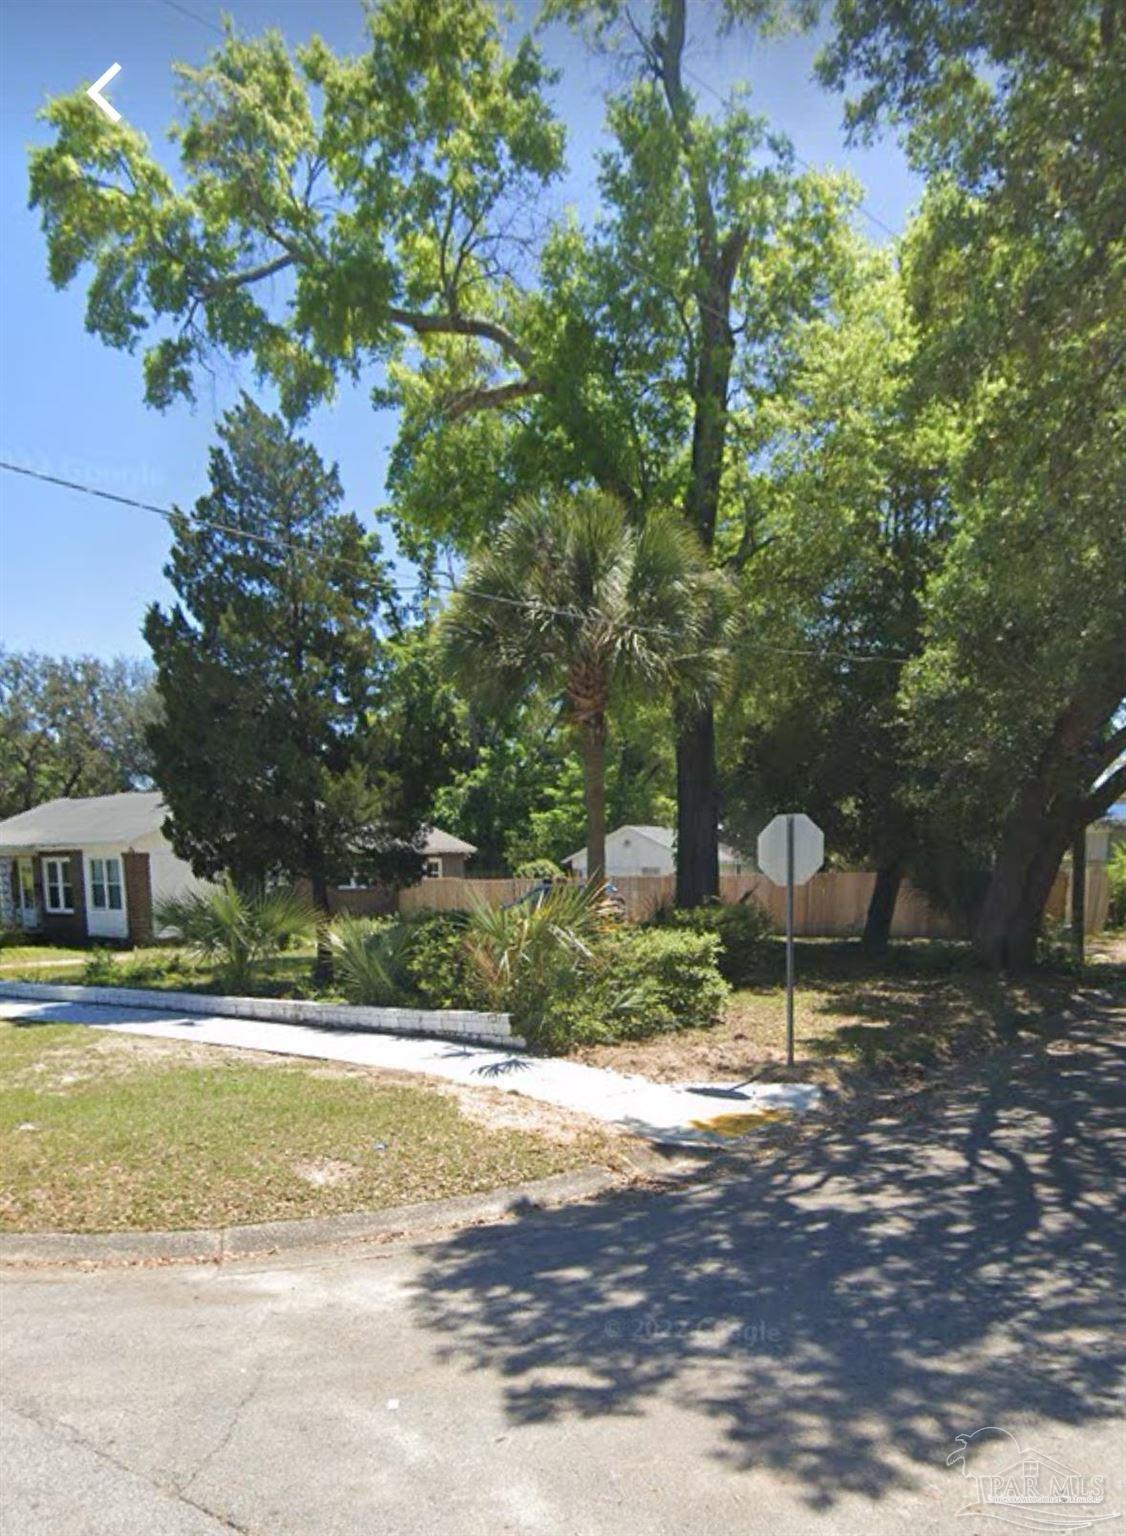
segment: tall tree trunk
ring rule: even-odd
[[[1085,825],[1079,828],[1075,834],[1072,845],[1071,886],[1071,930],[1073,951],[1079,964],[1083,964],[1085,957],[1087,849],[1087,829]]]
[[[1126,745],[1126,731],[1106,732],[1121,703],[1121,689],[1117,678],[1097,683],[1063,710],[1021,788],[1005,825],[988,887],[974,925],[973,940],[977,957],[995,969],[1026,970],[1033,963],[1044,908],[1061,862],[1078,827],[1098,818],[1126,780],[1126,770],[1118,769],[1103,780],[1097,790],[1091,788],[1108,762]]]
[[[584,776],[584,800],[587,829],[587,882],[600,885],[605,880],[605,743],[606,737],[605,716],[597,715],[584,720],[580,727],[581,750]]]
[[[677,743],[677,832],[675,904],[682,908],[696,907],[719,895],[718,824],[718,790],[713,712],[711,708],[686,715],[682,721]]]
[[[650,41],[669,113],[680,144],[693,213],[697,268],[695,279],[698,333],[693,381],[693,427],[690,474],[684,500],[685,515],[706,549],[712,550],[718,516],[728,428],[729,387],[736,344],[730,318],[734,281],[750,236],[750,226],[737,222],[722,231],[706,163],[697,140],[691,99],[684,87],[682,69],[687,39],[687,0],[669,0]],[[714,713],[710,707],[682,718],[677,746],[677,847],[676,906],[693,907],[719,895],[718,822],[718,777],[715,748]]]
[[[879,865],[868,908],[862,938],[862,947],[870,955],[880,955],[886,952],[889,946],[892,922],[903,875],[902,864],[897,860]]]

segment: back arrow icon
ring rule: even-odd
[[[112,123],[118,122],[122,114],[100,93],[116,76],[121,71],[121,64],[114,62],[87,91],[87,95]]]

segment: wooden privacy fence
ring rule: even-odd
[[[870,871],[829,871],[818,874],[795,891],[795,932],[805,936],[850,936],[862,931],[876,875]],[[471,909],[477,901],[493,906],[510,902],[532,889],[539,882],[531,878],[504,877],[490,878],[444,877],[427,880],[398,892],[399,912],[406,914],[423,910],[458,911]],[[905,880],[900,889],[892,923],[893,937],[964,938],[964,924],[933,906],[919,890]],[[645,921],[661,906],[673,902],[674,876],[619,876],[613,881],[624,903],[627,917],[634,921]],[[721,875],[721,900],[732,904],[749,895],[763,906],[777,931],[783,930],[785,918],[785,890],[759,874]],[[1106,923],[1108,895],[1105,865],[1088,865],[1086,920],[1087,932],[1099,931]],[[1070,870],[1059,871],[1046,907],[1047,916],[1064,921],[1070,911]]]
[[[795,891],[795,932],[809,936],[845,936],[861,932],[875,878],[872,872],[834,871],[819,874]],[[399,892],[399,911],[405,914],[422,910],[455,911],[470,909],[478,901],[494,906],[515,900],[538,883],[531,878],[480,878],[445,877],[429,879]],[[900,890],[893,921],[893,934],[904,937],[957,937],[962,932],[955,921],[933,907],[922,894],[905,882]],[[642,921],[673,900],[674,876],[621,876],[612,880],[624,903],[628,919]],[[720,876],[721,900],[732,904],[749,895],[762,904],[777,929],[783,929],[785,916],[785,890],[759,874]]]

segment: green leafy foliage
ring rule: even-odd
[[[409,980],[404,963],[404,953],[409,932],[406,926],[391,920],[341,916],[332,924],[331,937],[335,959],[335,977],[348,1000],[359,1005],[386,1007],[402,1006],[405,1002]]]
[[[160,709],[150,666],[122,658],[108,662],[89,656],[71,658],[7,651],[0,647],[0,820],[57,797],[109,794],[148,786],[152,770],[151,756],[145,740],[145,728],[157,718]]]
[[[599,966],[599,943],[615,919],[601,889],[592,885],[560,884],[534,899],[502,907],[478,905],[470,913],[462,941],[470,992],[477,1005],[510,1013],[515,1028],[533,1045],[547,1050],[561,1044],[560,1011],[573,1000]]]
[[[464,946],[465,918],[462,913],[424,912],[412,916],[404,921],[403,969],[410,985],[423,1005],[430,1008],[461,1008],[467,1006],[468,987]]]
[[[111,954],[105,947],[94,946],[83,965],[83,984],[87,986],[120,985],[118,966]]]
[[[170,930],[196,960],[214,963],[224,985],[236,993],[253,982],[255,970],[273,959],[293,941],[309,937],[315,928],[315,913],[294,891],[283,888],[241,889],[228,877],[217,885],[160,901],[154,907],[154,922],[159,931]]]
[[[1107,867],[1108,893],[1108,926],[1115,929],[1126,928],[1126,842],[1120,841],[1114,845]]]
[[[637,1039],[672,1030],[707,1027],[720,1021],[729,991],[720,971],[722,944],[720,933],[669,927],[624,930],[609,947],[599,982],[590,1004],[584,1010],[591,1037],[606,1039]]]
[[[313,448],[245,397],[224,419],[210,465],[211,491],[196,504],[196,517],[178,515],[168,575],[178,599],[169,611],[153,605],[144,628],[156,662],[164,718],[149,731],[156,778],[171,812],[170,833],[175,850],[207,878],[230,870],[238,879],[309,878],[317,904],[324,907],[326,886],[360,868],[367,877],[394,881],[418,875],[421,860],[414,844],[436,778],[446,771],[445,746],[452,733],[452,705],[428,663],[425,641],[408,636],[384,644],[375,626],[394,617],[393,593],[375,541],[355,516],[336,511],[342,494],[335,468],[327,470]]]
[[[589,871],[593,876],[604,868],[605,804],[605,749],[608,714],[615,696],[630,692],[685,701],[709,696],[723,675],[727,590],[717,573],[708,570],[697,540],[678,515],[653,511],[639,527],[614,498],[594,491],[521,503],[508,516],[492,540],[472,561],[464,584],[452,598],[439,624],[450,675],[486,711],[503,713],[538,687],[555,696],[577,737],[583,764]]]
[[[662,908],[655,915],[653,924],[656,929],[715,935],[718,941],[717,962],[720,973],[726,982],[736,987],[748,985],[769,970],[777,948],[769,916],[759,902],[752,899],[731,904],[711,903],[689,910]]]

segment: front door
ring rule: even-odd
[[[116,856],[88,857],[84,860],[86,874],[86,921],[87,931],[90,937],[123,938],[128,937],[128,928],[121,857]]]
[[[36,897],[32,862],[31,858],[17,858],[17,888],[18,918],[21,925],[25,930],[36,930],[39,926],[39,915]]]

